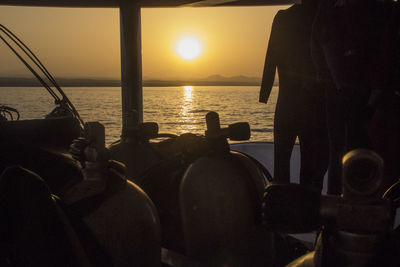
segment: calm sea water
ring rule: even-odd
[[[273,141],[273,119],[278,89],[274,87],[268,105],[258,102],[259,86],[186,86],[184,87],[144,87],[143,91],[144,105],[144,121],[151,122],[157,122],[161,133],[169,133],[180,134],[189,132],[199,134],[204,134],[205,128],[205,116],[208,111],[215,111],[219,113],[222,126],[224,127],[231,123],[247,121],[250,125],[251,131],[251,141]],[[119,87],[67,87],[63,89],[77,109],[84,121],[99,121],[105,125],[107,142],[108,143],[118,140],[121,132],[121,95]],[[54,101],[44,88],[34,87],[0,87],[0,103],[14,107],[20,111],[21,119],[29,119],[42,118],[54,108]]]

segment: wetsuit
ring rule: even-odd
[[[356,148],[370,148],[371,144],[368,135],[368,131],[372,110],[368,105],[371,89],[369,69],[376,54],[384,22],[385,9],[382,3],[378,3],[373,0],[324,0],[315,19],[312,36],[312,53],[315,60],[321,81],[325,83],[327,102],[327,121],[329,137],[329,149],[330,153],[328,179],[328,194],[341,194],[341,182],[341,159],[346,152]]]
[[[279,81],[279,93],[275,111],[274,126],[274,179],[278,182],[290,182],[290,157],[297,137],[299,138],[301,153],[300,184],[310,185],[321,189],[324,175],[327,167],[327,138],[325,120],[325,112],[323,91],[316,81],[316,72],[310,55],[310,44],[311,28],[315,11],[313,7],[302,5],[295,5],[285,10],[280,10],[275,17],[273,23],[266,58],[260,94],[260,102],[267,102],[274,82],[276,68],[278,69]]]
[[[371,95],[369,103],[374,109],[374,113],[369,130],[369,134],[373,148],[384,160],[384,176],[380,193],[384,192],[400,178],[400,18],[400,6],[398,2],[391,4],[391,9],[390,13],[387,17],[378,48],[378,53],[371,67],[371,83],[373,92]]]

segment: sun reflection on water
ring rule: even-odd
[[[184,92],[184,94],[182,106],[180,114],[181,120],[181,125],[180,129],[181,133],[190,132],[194,129],[195,129],[195,125],[197,122],[196,118],[194,117],[193,110],[194,86],[183,86]]]
[[[185,102],[188,101],[192,101],[192,96],[193,86],[183,86],[185,91]]]

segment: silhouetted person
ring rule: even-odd
[[[294,5],[286,10],[281,10],[276,14],[272,27],[265,63],[259,101],[267,103],[275,77],[275,72],[277,67],[279,76],[279,93],[275,111],[274,126],[274,181],[286,183],[290,182],[290,160],[293,147],[297,137],[299,138],[301,155],[300,183],[322,189],[323,177],[326,171],[328,157],[325,119],[324,92],[317,82],[315,69],[311,58],[310,43],[312,23],[318,4],[317,0],[304,1],[300,4]]]
[[[327,120],[329,140],[329,152],[328,194],[340,194],[342,190],[341,182],[342,178],[342,157],[346,152],[356,148],[372,148],[368,133],[372,111],[368,104],[371,92],[370,70],[377,53],[386,13],[385,6],[381,1],[369,0],[323,0],[315,19],[312,36],[312,54],[318,69],[320,79],[324,84],[326,90],[327,108]]]
[[[384,172],[381,193],[385,191],[400,178],[400,34],[400,6],[398,2],[394,2],[391,6],[390,14],[386,18],[385,24],[378,47],[377,55],[371,67],[371,84],[372,92],[369,101],[369,105],[374,108],[374,112],[369,130],[369,134],[373,149],[384,159]]]

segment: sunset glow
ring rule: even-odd
[[[192,60],[196,59],[200,55],[202,51],[202,47],[200,41],[197,39],[193,37],[185,37],[181,39],[180,39],[177,44],[176,49],[177,52],[180,57],[185,60]]]
[[[242,75],[252,77],[261,77],[270,30],[274,16],[279,9],[288,8],[284,6],[267,6],[254,8],[223,7],[213,8],[145,8],[141,9],[142,69],[144,79],[167,80],[185,80],[202,79],[215,74],[227,77]],[[38,56],[55,77],[70,77],[120,79],[121,71],[119,12],[117,8],[56,8],[0,6],[1,23],[18,35]],[[0,64],[0,76],[11,77],[32,77],[25,68],[6,46],[0,44],[0,60],[8,64]]]

